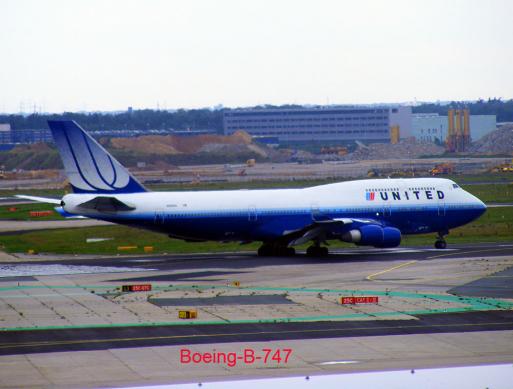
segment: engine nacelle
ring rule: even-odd
[[[351,230],[344,234],[341,240],[354,243],[358,245],[365,245],[383,248],[390,247],[395,247],[399,245],[401,241],[401,233],[399,229],[392,227],[383,227],[376,225],[366,225],[368,226],[363,226],[357,229]]]

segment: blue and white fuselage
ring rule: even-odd
[[[435,232],[439,233],[440,239],[452,229],[470,222],[486,212],[485,204],[450,180],[441,178],[375,179],[344,182],[299,189],[162,192],[149,192],[115,159],[73,121],[56,121],[49,124],[64,162],[65,170],[76,193],[64,195],[61,206],[66,213],[94,218],[165,233],[172,237],[194,241],[210,240],[217,241],[260,241],[264,243],[259,253],[265,255],[290,252],[290,247],[310,241],[314,242],[313,251],[328,240],[333,239],[378,247],[393,247],[399,245],[402,235]]]
[[[277,239],[317,222],[341,219],[349,219],[331,231],[335,235],[344,233],[355,227],[373,222],[383,226],[397,227],[403,235],[444,231],[466,224],[478,217],[487,209],[482,202],[450,180],[438,178],[418,178],[414,179],[378,179],[343,182],[301,189],[206,191],[176,192],[149,192],[129,194],[118,194],[113,197],[135,209],[122,212],[108,212],[82,209],[80,205],[98,196],[91,194],[70,194],[63,197],[64,210],[72,214],[79,214],[89,217],[142,227],[191,240],[250,241],[267,241]]]

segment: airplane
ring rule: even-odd
[[[66,217],[86,217],[167,234],[171,238],[194,242],[202,241],[237,242],[263,242],[258,251],[258,256],[287,256],[295,254],[294,246],[312,242],[305,253],[309,256],[328,256],[327,244],[331,239],[365,246],[388,248],[400,246],[402,235],[437,232],[435,248],[446,249],[445,236],[453,229],[475,220],[487,210],[485,204],[451,180],[440,178],[368,179],[342,182],[297,189],[196,191],[165,192],[148,190],[106,150],[73,120],[49,120],[48,124],[51,130],[73,192],[64,196],[61,200],[21,195],[17,197],[57,204],[56,210]]]

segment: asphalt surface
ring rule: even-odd
[[[234,275],[250,271],[255,268],[269,266],[280,266],[339,263],[344,262],[382,262],[404,260],[428,261],[432,259],[441,258],[448,260],[460,258],[469,258],[499,256],[513,256],[513,241],[509,243],[499,243],[456,245],[449,245],[448,249],[442,250],[426,247],[403,247],[391,249],[353,248],[331,250],[330,255],[326,257],[308,257],[303,253],[290,257],[258,257],[255,252],[239,253],[180,254],[143,256],[126,256],[85,258],[75,257],[72,261],[67,257],[44,260],[42,256],[34,260],[10,262],[3,262],[2,265],[15,264],[51,264],[97,266],[146,268],[161,271],[178,271],[189,270],[178,274],[162,274],[154,276],[140,276],[118,278],[111,281],[187,281],[204,277]],[[210,277],[208,282],[214,281]]]
[[[447,293],[464,296],[491,297],[494,298],[513,298],[513,267],[504,270],[466,284],[450,289]]]
[[[419,315],[417,320],[367,321],[345,321],[290,323],[199,325],[151,326],[136,327],[98,328],[59,330],[11,331],[0,332],[0,355],[28,354],[67,351],[102,350],[114,348],[148,347],[167,345],[180,345],[239,342],[290,340],[369,336],[398,335],[513,330],[513,311],[486,311],[448,314]]]

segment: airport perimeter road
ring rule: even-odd
[[[33,221],[12,221],[0,220],[0,233],[17,232],[24,231],[43,230],[61,228],[91,227],[96,226],[110,225],[113,223],[91,219],[70,219],[66,220]]]

